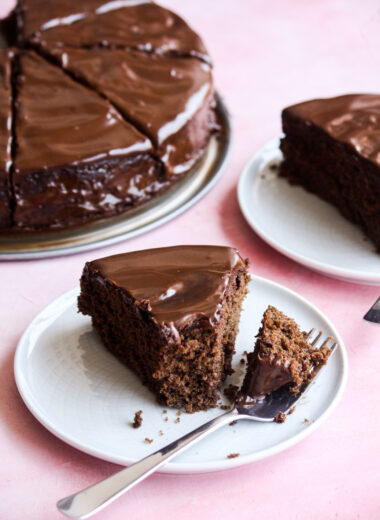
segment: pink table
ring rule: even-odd
[[[233,245],[251,259],[253,272],[290,287],[320,307],[340,330],[348,350],[350,369],[348,386],[341,404],[325,424],[302,443],[276,456],[235,470],[194,476],[154,475],[98,516],[105,520],[157,518],[204,519],[272,519],[281,514],[281,520],[308,519],[380,519],[380,408],[379,403],[380,329],[363,323],[361,317],[379,294],[379,288],[343,283],[313,273],[273,251],[252,232],[240,213],[236,198],[236,184],[242,168],[257,147],[280,132],[279,112],[284,105],[315,96],[361,91],[368,92],[379,91],[380,10],[378,0],[313,1],[217,0],[183,2],[166,0],[165,4],[181,13],[204,37],[215,62],[216,85],[224,97],[233,117],[235,136],[232,157],[222,180],[203,200],[182,216],[152,232],[109,248],[70,257],[39,261],[0,263],[1,285],[0,296],[2,346],[0,353],[0,413],[1,417],[0,442],[2,457],[0,472],[0,519],[50,520],[63,518],[55,509],[55,500],[114,472],[117,467],[86,455],[64,444],[43,428],[26,409],[18,394],[13,377],[13,357],[19,337],[31,319],[54,298],[77,284],[84,262],[98,256],[144,248],[185,243],[207,243]],[[5,13],[12,0],[2,0],[1,8]]]

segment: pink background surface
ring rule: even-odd
[[[276,253],[256,236],[244,221],[237,204],[236,186],[242,167],[259,146],[280,132],[280,109],[291,103],[313,97],[359,91],[379,92],[380,9],[378,0],[315,0],[311,1],[223,0],[193,1],[165,0],[165,4],[184,16],[204,37],[215,63],[216,86],[223,95],[232,115],[235,133],[232,157],[222,180],[204,199],[182,216],[152,232],[109,248],[73,256],[39,261],[5,262],[0,263],[1,282],[0,301],[1,316],[0,383],[0,442],[2,457],[0,468],[0,518],[39,520],[64,518],[54,509],[56,500],[113,473],[118,467],[86,455],[64,444],[43,428],[27,410],[18,394],[13,377],[13,357],[20,336],[30,320],[54,298],[76,285],[85,261],[117,252],[184,243],[208,243],[233,245],[251,259],[253,272],[293,289],[317,305],[340,330],[348,350],[350,369],[348,386],[340,405],[326,423],[302,443],[276,456],[241,468],[217,473],[192,476],[154,475],[96,517],[106,520],[150,518],[210,519],[272,519],[281,515],[281,519],[380,519],[380,513],[380,377],[380,329],[362,322],[362,316],[379,295],[380,289],[335,281],[312,272]],[[1,9],[5,12],[11,1],[2,0]]]

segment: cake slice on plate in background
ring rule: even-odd
[[[380,95],[368,94],[354,94],[324,99],[316,99],[288,107],[282,113],[283,130],[286,136],[281,140],[281,149],[285,158],[280,168],[280,175],[304,187],[337,207],[343,216],[360,226],[364,232],[380,251]]]
[[[120,254],[89,262],[85,266],[81,280],[81,292],[78,302],[79,310],[84,314],[91,316],[93,325],[105,346],[122,362],[134,371],[156,396],[160,403],[192,412],[216,406],[222,383],[231,371],[231,363],[243,299],[246,295],[249,278],[247,261],[242,259],[236,249],[219,246],[175,246]]]

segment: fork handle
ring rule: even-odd
[[[77,493],[62,499],[58,501],[57,506],[60,511],[69,517],[78,520],[85,519],[100,510],[147,477],[165,463],[181,452],[189,447],[202,438],[224,425],[239,418],[236,408],[233,409],[211,420],[163,448],[146,457],[140,461],[89,487]]]

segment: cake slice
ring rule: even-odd
[[[285,158],[280,168],[280,175],[295,183],[299,184],[318,196],[336,206],[343,216],[359,225],[380,252],[380,95],[366,94],[355,94],[326,99],[318,99],[287,107],[282,114],[283,129],[285,136],[281,142],[281,149]]]
[[[0,229],[6,229],[10,227],[11,221],[11,184],[10,175],[11,157],[12,135],[12,100],[11,77],[11,62],[13,54],[12,51],[0,49]]]
[[[70,78],[67,74],[32,51],[23,51],[19,57],[15,122],[16,152],[14,161],[13,184],[15,198],[14,225],[20,229],[34,229],[57,228],[80,224],[99,217],[111,216],[151,198],[156,193],[167,186],[160,162],[156,159],[150,140],[122,118],[118,111],[104,98]]]
[[[57,60],[61,66],[80,81],[99,92],[112,102],[128,121],[132,122],[139,130],[150,138],[159,156],[165,163],[168,176],[178,178],[189,170],[203,153],[209,141],[210,135],[216,128],[214,113],[212,109],[215,103],[211,67],[195,58],[168,58],[161,55],[106,48],[85,49],[57,46],[45,51],[50,57]]]
[[[306,340],[306,332],[302,332],[296,322],[272,306],[268,306],[264,314],[253,352],[248,354],[247,371],[240,393],[244,396],[256,398],[278,390],[282,386],[287,385],[290,392],[296,394],[302,389],[303,385],[311,381],[317,368],[326,363],[331,351],[326,345],[318,349],[313,348]]]
[[[189,413],[216,406],[222,382],[231,371],[231,362],[242,303],[247,291],[248,273],[248,262],[242,259],[235,249],[219,246],[176,246],[134,252],[111,256],[86,263],[81,280],[81,292],[78,302],[79,312],[91,316],[93,325],[105,346],[122,362],[134,371],[156,396],[159,402],[170,407],[183,408]]]

